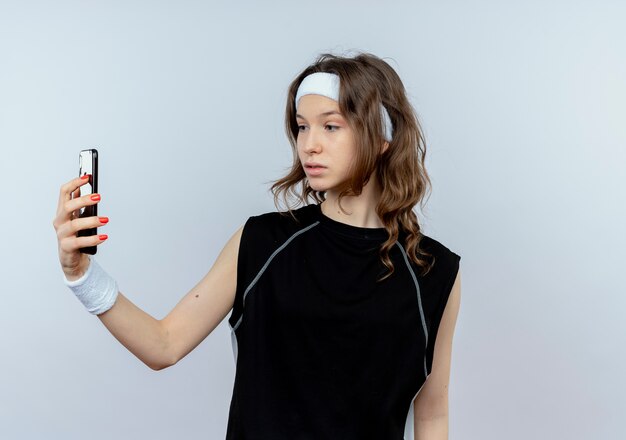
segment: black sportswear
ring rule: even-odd
[[[388,271],[380,259],[378,249],[388,236],[385,228],[361,228],[336,221],[324,215],[318,203],[293,210],[299,222],[276,211],[250,217],[245,223],[239,247],[235,304],[229,319],[236,365],[236,371],[227,429],[227,440],[366,440],[399,440],[412,438],[412,403],[431,371],[437,330],[459,267],[460,256],[430,237],[424,235],[419,246],[436,257],[435,265],[426,276],[419,276],[419,269],[406,255],[403,230],[389,253],[396,271],[380,284],[375,280]]]

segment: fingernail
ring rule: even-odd
[[[108,217],[99,217],[99,221],[104,224],[108,223],[109,219]]]
[[[98,194],[94,194],[90,197],[91,199],[91,200],[95,201],[99,201],[100,199],[100,195]]]
[[[104,234],[100,235],[99,234],[99,239],[102,240],[106,240],[108,237],[108,235]]]
[[[88,176],[90,175],[86,174],[80,177],[82,180],[86,180],[90,177]]]

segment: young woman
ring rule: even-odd
[[[80,208],[100,202],[98,197],[80,196],[81,178],[73,179],[61,187],[57,216],[53,223],[58,235],[60,261],[67,283],[91,313],[95,314],[119,341],[148,366],[156,370],[172,366],[194,349],[229,314],[236,371],[226,439],[411,439],[442,440],[448,438],[448,388],[453,334],[460,303],[460,256],[421,232],[413,207],[423,200],[430,182],[424,166],[425,145],[419,124],[399,76],[386,62],[368,53],[346,58],[324,54],[297,76],[289,88],[286,115],[286,130],[295,155],[291,171],[272,185],[275,203],[282,196],[289,209],[252,216],[232,236],[205,277],[160,321],[145,313],[118,291],[117,283],[91,257],[79,252],[79,248],[103,243],[107,236],[76,237],[77,231],[103,225],[108,218],[76,218]],[[289,207],[289,195],[295,195],[303,206]]]

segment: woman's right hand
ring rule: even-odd
[[[79,252],[80,248],[98,245],[104,242],[109,236],[102,234],[98,234],[79,238],[76,233],[81,230],[101,227],[108,222],[108,218],[95,216],[79,218],[80,209],[98,203],[100,199],[100,194],[91,194],[80,197],[80,187],[90,180],[77,177],[61,186],[56,216],[52,222],[57,234],[59,258],[65,276],[70,281],[80,278],[87,270],[89,263],[89,255]]]

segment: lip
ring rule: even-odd
[[[321,164],[313,162],[306,162],[305,165],[306,168],[313,167],[318,167],[327,168]]]
[[[321,174],[325,171],[326,167],[320,166],[314,167],[309,165],[305,165],[304,169],[305,169],[306,174],[310,176],[317,176]]]

